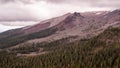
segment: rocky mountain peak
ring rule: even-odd
[[[81,14],[77,12],[74,12],[73,15],[77,16],[81,16]]]
[[[79,17],[84,18],[79,12],[75,12],[70,16],[75,17]]]
[[[64,20],[68,20],[66,22],[74,21],[75,20],[79,18],[80,19],[84,18],[80,13],[76,12],[75,12],[71,14]]]

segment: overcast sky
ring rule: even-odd
[[[76,12],[92,11],[107,10],[111,10],[118,9],[120,6],[120,0],[0,0],[0,24],[7,25],[11,25],[9,24],[16,25],[22,25],[24,26],[29,25],[37,22],[32,22],[31,24],[31,21],[39,21],[53,17],[57,16],[62,15],[69,12],[73,12],[78,11]],[[10,21],[16,21],[14,22],[8,22]]]

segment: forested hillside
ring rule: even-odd
[[[56,28],[47,28],[49,29],[41,30],[41,31],[30,34],[26,35],[22,35],[22,36],[18,34],[12,35],[13,36],[10,35],[9,37],[9,35],[5,37],[1,38],[0,39],[0,49],[6,48],[17,45],[18,44],[25,42],[25,41],[33,39],[46,37],[55,33],[57,30]],[[9,34],[9,33],[8,32],[8,34]]]
[[[33,44],[40,47],[46,48],[46,51],[48,51],[48,53],[43,55],[38,56],[26,57],[21,57],[16,56],[17,53],[13,51],[9,52],[4,50],[0,51],[0,68],[120,68],[120,28],[108,28],[108,29],[104,31],[104,32],[97,36],[93,38],[89,39],[82,39],[78,41],[72,42],[73,43],[60,44],[60,42],[63,42],[67,40],[64,40],[66,39],[57,41],[50,43],[48,43],[42,46],[41,44]],[[48,46],[52,46],[52,50],[51,47]]]

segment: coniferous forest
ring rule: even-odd
[[[47,43],[42,43],[24,44],[25,45],[30,45],[32,46],[24,47],[20,47],[15,49],[9,50],[9,51],[5,49],[1,49],[0,52],[0,68],[120,68],[120,28],[109,28],[99,35],[95,37],[88,39],[82,39],[78,41],[73,41],[75,42],[67,43],[71,40],[67,40],[70,38],[66,38],[51,42]],[[48,53],[41,55],[27,57],[23,56],[17,56],[17,53],[28,53],[40,50],[37,48],[42,48],[44,49],[43,52],[45,51]],[[1,43],[0,46],[2,46]],[[60,44],[63,43],[65,44]]]

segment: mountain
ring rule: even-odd
[[[117,10],[111,11],[104,11],[90,12],[78,13],[80,12],[69,13],[62,16],[46,20],[32,26],[29,26],[17,29],[9,30],[0,34],[0,68],[99,68],[97,67],[104,68],[120,68],[120,18],[120,11],[118,8]]]
[[[42,21],[39,23],[35,25],[31,26],[29,26],[17,29],[9,30],[0,34],[1,36],[6,35],[8,36],[5,37],[12,35],[16,34],[14,35],[19,34],[17,35],[21,34],[22,35],[29,34],[41,31],[42,30],[49,28],[55,25],[61,21],[69,15],[71,13],[67,13],[69,14],[66,14],[62,16],[50,19]],[[52,22],[52,23],[51,24],[51,22]],[[10,35],[8,35],[8,34],[9,34]]]
[[[72,37],[76,37],[73,41],[78,39],[89,38],[93,37],[99,34],[105,30],[109,27],[111,26],[118,27],[120,26],[120,10],[118,9],[119,10],[109,11],[103,11],[93,12],[77,13],[79,12],[69,13],[62,16],[50,19],[43,21],[38,24],[32,26],[28,26],[23,28],[16,29],[7,31],[0,34],[0,48],[5,48],[17,45],[23,43],[31,43],[46,42],[58,40],[63,38]],[[7,42],[5,41],[3,40],[7,40]]]
[[[105,30],[105,31],[101,33],[97,36],[93,37],[89,39],[83,39],[75,41],[71,43],[66,44],[66,42],[71,38],[66,38],[59,40],[48,43],[46,41],[46,43],[28,44],[24,44],[24,46],[21,46],[17,48],[12,49],[5,51],[0,51],[0,60],[2,60],[0,63],[0,67],[3,68],[7,67],[8,68],[14,68],[18,67],[23,68],[99,68],[97,67],[104,68],[118,68],[120,67],[119,63],[120,65],[120,27],[110,27]]]

